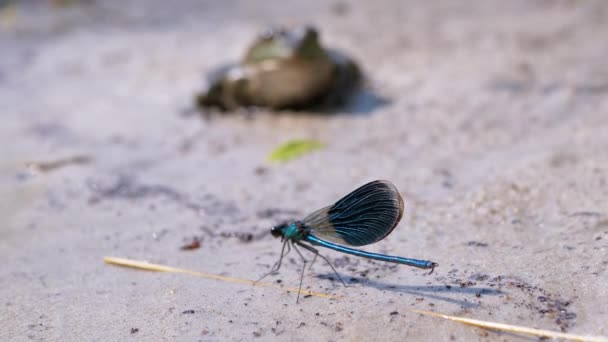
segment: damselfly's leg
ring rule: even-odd
[[[301,247],[302,247],[315,254],[315,256],[319,256],[325,260],[327,264],[331,267],[334,272],[345,287],[349,286],[344,282],[342,278],[336,270],[332,263],[324,256],[318,252],[318,250],[312,247],[302,243],[298,241],[294,243]],[[295,244],[294,247],[295,249]]]
[[[291,248],[289,245],[289,241],[285,240],[283,244],[281,251],[281,254],[279,260],[275,263],[270,271],[262,276],[257,280],[254,283],[254,284],[260,281],[269,275],[270,275],[276,272],[280,269],[283,257],[287,255],[291,250]],[[285,249],[287,245],[287,252],[285,252]]]
[[[293,241],[292,244],[297,253],[299,254],[304,263],[307,263],[307,260],[295,245],[295,244]]]
[[[311,270],[314,263],[315,262],[318,255],[319,254],[315,254],[311,263],[309,267],[309,271]]]
[[[292,242],[294,249],[295,250],[296,250],[302,259],[303,260],[303,264],[300,282],[299,285],[298,294],[297,298],[296,303],[299,303],[299,299],[300,297],[303,280],[304,272],[306,268],[307,261],[306,259],[296,246]]]

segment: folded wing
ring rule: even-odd
[[[333,205],[318,210],[309,215],[303,220],[303,224],[310,229],[310,233],[320,238],[337,243],[354,246],[362,246],[376,242],[387,236],[397,225],[403,214],[403,201],[396,187],[388,181],[378,180],[366,184],[355,190],[338,201]]]

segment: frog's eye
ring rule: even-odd
[[[288,35],[288,31],[283,27],[267,27],[267,28],[263,30],[260,34],[260,39],[265,41],[269,41],[274,39],[278,37],[284,37]]]
[[[314,37],[318,37],[318,32],[314,27],[308,26],[305,29],[306,35],[309,36]]]
[[[269,27],[268,27],[261,32],[259,37],[263,40],[268,40],[272,39],[275,33],[275,31],[273,28]]]

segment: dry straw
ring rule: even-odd
[[[162,265],[122,258],[112,257],[104,257],[104,262],[108,264],[150,271],[180,273],[187,274],[209,279],[213,279],[228,282],[256,286],[273,288],[297,293],[299,289],[297,288],[284,287],[269,283],[258,282],[251,280],[225,276],[189,270]],[[328,298],[332,299],[337,297],[328,294],[305,290],[301,290],[302,294],[324,298]]]
[[[538,329],[499,323],[446,315],[433,312],[417,310],[412,310],[412,311],[420,314],[443,318],[465,324],[483,328],[502,331],[506,332],[524,334],[548,338],[569,340],[578,341],[601,342],[608,342],[608,338],[595,336],[584,336]]]

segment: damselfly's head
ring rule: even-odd
[[[276,238],[283,237],[285,228],[286,228],[290,225],[286,222],[285,222],[271,228],[271,235]]]

